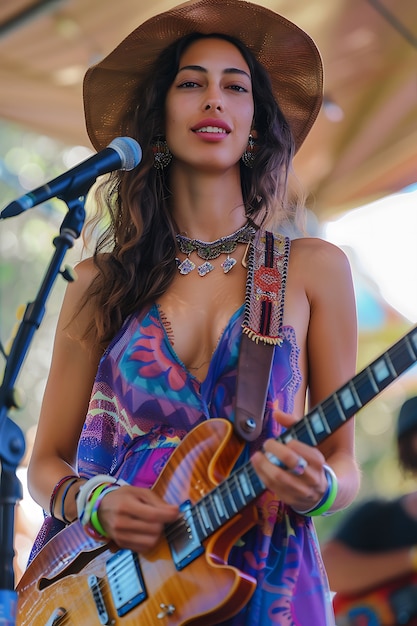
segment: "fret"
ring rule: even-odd
[[[238,474],[239,481],[246,503],[249,501],[250,496],[254,495],[252,490],[251,488],[251,484],[246,473],[245,468],[243,468]]]
[[[401,346],[396,346],[389,350],[390,359],[397,373],[401,373],[403,372],[414,363],[417,357],[417,354],[413,351],[412,346],[409,341],[404,340]]]
[[[326,418],[330,433],[332,433],[346,421],[346,417],[341,406],[339,402],[336,394],[334,394],[322,403],[322,410]]]
[[[226,509],[225,508],[223,500],[217,492],[217,489],[213,494],[213,501],[215,509],[220,520],[228,518],[228,514]]]
[[[248,463],[247,467],[247,471],[250,478],[255,498],[256,497],[257,497],[265,490],[265,486],[261,480],[256,473],[251,464],[252,463]]]
[[[241,490],[240,484],[239,482],[238,475],[239,471],[232,475],[232,483],[234,484],[234,488],[232,488],[232,494],[235,494],[234,497],[235,502],[238,508],[238,510],[240,510],[246,505],[246,501]],[[238,502],[236,496],[238,496],[240,501],[241,502]]]
[[[208,516],[210,520],[210,526],[214,529],[220,525],[220,520],[212,493],[208,493],[210,494],[206,494],[205,499],[206,509]]]
[[[227,492],[223,494],[224,498],[223,498],[229,518],[233,517],[239,510],[234,500],[232,492],[229,484],[229,480],[227,480],[221,485],[225,488],[222,490]]]
[[[356,383],[356,389],[359,396],[363,405],[367,404],[371,400],[381,391],[370,365],[366,369],[355,377]]]
[[[338,391],[336,393],[340,406],[346,418],[351,417],[356,411],[356,410],[361,407],[357,404],[355,395],[352,392],[350,384],[348,383]]]
[[[309,422],[311,427],[314,432],[316,440],[320,442],[325,434],[330,434],[329,426],[323,414],[321,405],[319,405],[316,410],[315,410],[309,414],[310,419]]]
[[[206,497],[204,497],[200,502],[198,506],[201,518],[203,530],[204,530],[205,534],[210,534],[206,531],[213,531],[214,529],[212,525],[211,526],[211,521],[207,511],[207,509],[205,505]]]
[[[383,357],[378,360],[373,362],[370,366],[370,370],[373,377],[377,385],[379,390],[383,389],[393,378],[392,372],[388,366],[388,360]]]
[[[296,438],[300,441],[308,445],[315,446],[318,442],[314,435],[313,431],[309,422],[308,415],[306,417],[292,427],[295,432],[296,432],[297,436]]]
[[[196,512],[195,516],[191,510],[192,519],[194,523],[194,527],[197,535],[200,541],[207,536],[207,533],[203,521],[201,513],[200,506],[201,502],[198,502],[192,509]]]

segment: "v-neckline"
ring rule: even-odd
[[[200,388],[209,380],[209,376],[219,348],[226,333],[235,321],[243,312],[245,307],[245,303],[242,303],[234,313],[230,317],[219,336],[209,362],[206,376],[201,380],[191,372],[181,359],[173,346],[169,338],[166,326],[163,321],[161,314],[161,309],[157,302],[152,307],[164,336],[164,341],[175,360],[182,368],[186,372],[187,376],[196,382]]]

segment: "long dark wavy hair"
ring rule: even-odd
[[[126,115],[123,124],[124,133],[136,139],[142,147],[143,157],[141,164],[132,171],[113,173],[107,182],[99,187],[96,194],[97,205],[95,214],[87,225],[87,236],[106,214],[107,225],[97,240],[93,258],[99,273],[87,292],[84,303],[95,299],[95,314],[83,338],[106,347],[128,315],[155,301],[169,286],[176,270],[175,226],[170,209],[170,167],[160,171],[153,166],[152,139],[165,133],[165,104],[167,93],[176,76],[182,54],[190,44],[201,38],[220,38],[230,42],[238,48],[250,68],[254,101],[254,127],[258,133],[255,166],[251,169],[241,163],[241,184],[247,216],[258,221],[273,218],[275,225],[292,219],[294,210],[288,201],[287,187],[294,151],[294,144],[290,128],[274,97],[268,73],[247,48],[240,41],[226,35],[193,33],[180,39],[165,49],[158,59],[146,82],[142,84],[136,95],[135,113]]]

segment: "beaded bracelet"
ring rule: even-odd
[[[329,510],[335,502],[338,491],[338,482],[336,474],[331,467],[324,463],[323,468],[325,472],[327,481],[327,487],[323,496],[317,504],[311,509],[304,511],[299,511],[294,509],[296,513],[303,515],[310,516],[330,515],[332,513]]]
[[[71,486],[75,484],[79,479],[78,477],[74,477],[73,480],[69,480],[67,485],[66,486],[61,499],[61,515],[62,519],[67,525],[73,523],[71,522],[75,520],[69,520],[66,518],[65,511],[65,500]]]
[[[55,485],[51,494],[49,508],[50,515],[55,518],[54,512],[56,500],[57,495],[59,490],[66,482],[74,479],[78,479],[79,478],[75,475],[69,475],[62,477]]]

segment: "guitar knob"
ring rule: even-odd
[[[176,610],[174,605],[172,604],[168,604],[161,603],[159,607],[163,610],[157,614],[157,618],[160,619],[173,615],[173,614]]]

